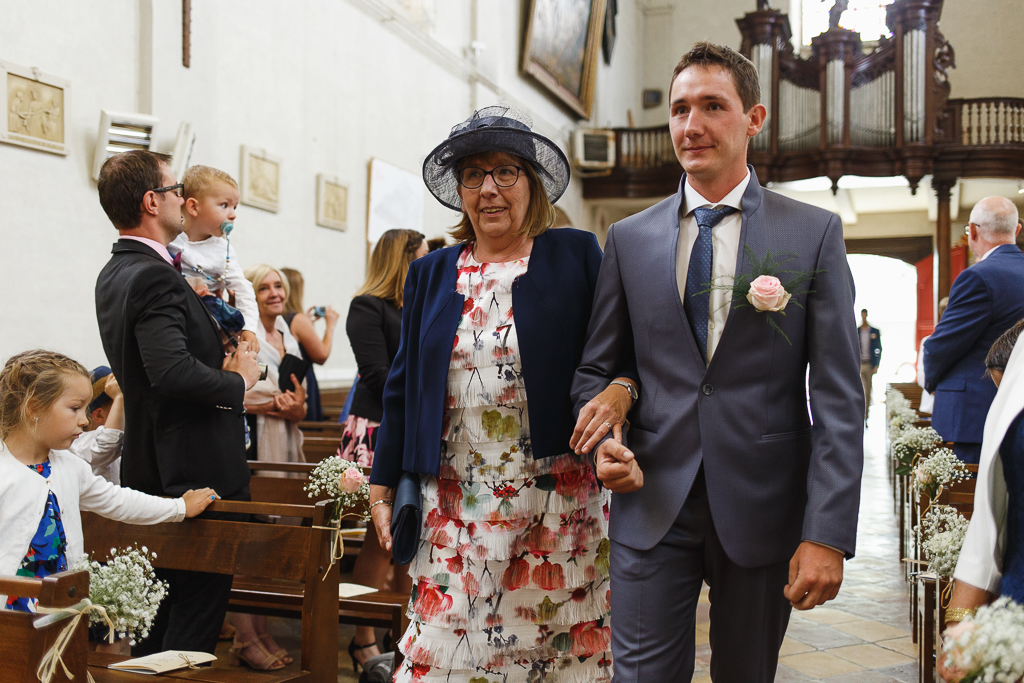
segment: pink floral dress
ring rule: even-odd
[[[535,461],[530,444],[529,419],[512,308],[512,282],[527,270],[529,258],[503,263],[477,263],[468,247],[459,257],[457,291],[466,298],[451,357],[444,418],[440,477],[422,476],[424,530],[420,549],[409,570],[415,582],[409,612],[411,623],[400,644],[406,659],[395,675],[395,681],[490,683],[538,682],[591,683],[611,680],[607,518],[610,493],[599,487],[586,457],[570,453]]]

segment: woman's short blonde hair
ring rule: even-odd
[[[276,273],[281,280],[285,291],[285,299],[287,300],[290,295],[290,285],[287,277],[278,269],[266,264],[258,264],[244,269],[244,275],[250,282],[253,286],[254,290],[258,289],[260,283],[271,273]]]
[[[539,177],[537,172],[529,162],[517,156],[508,155],[515,159],[517,163],[524,171],[530,187],[530,200],[521,232],[528,237],[535,237],[545,232],[555,221],[555,210]],[[462,218],[459,223],[450,230],[449,234],[460,242],[465,242],[475,240],[475,233],[471,220],[463,208]],[[455,165],[456,173],[462,168],[464,163],[475,157],[471,156],[459,160]]]

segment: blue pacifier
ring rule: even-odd
[[[224,237],[229,236],[234,227],[232,222],[225,221],[221,224],[220,228]]]

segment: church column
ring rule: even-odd
[[[955,181],[945,180],[933,180],[932,185],[937,197],[937,208],[935,246],[937,252],[938,274],[937,282],[938,284],[937,297],[938,301],[949,295],[951,284],[951,224],[950,211],[951,189]]]

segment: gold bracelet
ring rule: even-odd
[[[379,499],[373,503],[369,506],[368,510],[372,511],[374,507],[381,504],[385,504],[389,506],[393,506],[390,500],[384,499]]]
[[[972,608],[950,608],[946,610],[945,617],[945,624],[958,623],[969,617],[973,617],[976,613],[976,609]]]

